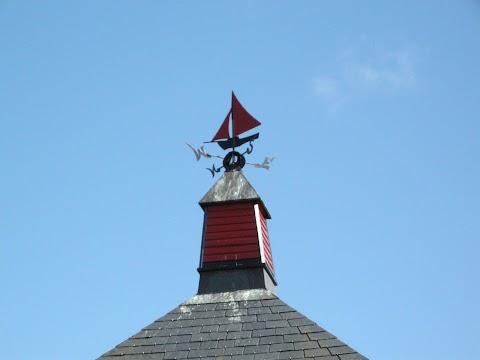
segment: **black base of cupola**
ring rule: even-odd
[[[272,277],[266,266],[258,266],[244,267],[240,268],[232,267],[231,268],[223,266],[222,268],[199,268],[198,271],[200,275],[198,294],[202,294],[226,292],[231,292],[239,290],[260,289],[265,289],[275,294],[276,281]]]

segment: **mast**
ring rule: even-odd
[[[233,107],[234,99],[234,93],[232,90],[231,112],[232,127],[232,131],[233,145],[232,149],[233,153],[235,150],[235,137],[236,139],[235,128]],[[234,160],[232,156],[232,161],[236,162],[235,161],[235,158]]]

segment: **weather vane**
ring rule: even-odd
[[[241,138],[238,136],[262,124],[248,113],[244,107],[240,103],[232,91],[232,105],[225,119],[216,134],[211,141],[204,143],[216,143],[224,150],[232,149],[224,157],[210,154],[204,151],[204,145],[197,149],[186,143],[192,150],[195,154],[197,161],[204,157],[209,159],[214,158],[224,159],[222,166],[217,168],[214,164],[211,168],[207,168],[211,173],[213,178],[223,168],[227,171],[236,171],[241,169],[247,164],[259,168],[269,169],[274,157],[265,157],[263,163],[247,163],[244,155],[253,153],[253,141],[259,138],[259,133]],[[248,142],[248,146],[243,152],[237,151],[241,147]],[[230,126],[231,130],[232,135],[230,135]]]

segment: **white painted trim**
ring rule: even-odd
[[[262,229],[260,215],[259,205],[255,203],[254,208],[256,222],[257,232],[259,243],[260,252],[261,258],[261,262],[265,264],[265,260],[264,245]]]
[[[208,212],[208,208],[205,208],[204,211],[204,219],[202,233],[201,248],[200,255],[199,268],[202,268],[203,264],[203,259],[205,242],[207,226]]]

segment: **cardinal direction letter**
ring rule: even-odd
[[[212,156],[204,151],[204,146],[202,146],[197,150],[190,145],[191,144],[186,143],[187,147],[188,145],[194,153],[196,157],[196,160],[199,161],[202,156],[206,158],[211,158]]]
[[[270,163],[276,158],[274,157],[265,157],[265,158],[262,164],[258,163],[252,165],[257,168],[263,168],[269,170],[270,166]]]

